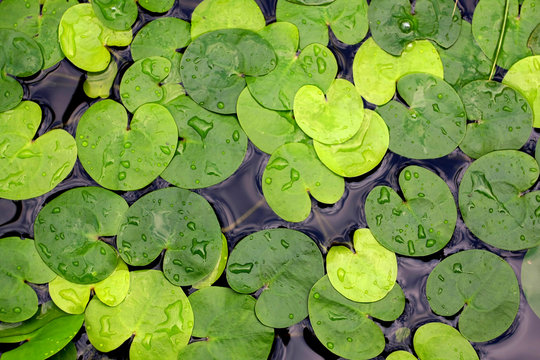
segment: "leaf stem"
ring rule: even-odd
[[[455,2],[453,10],[451,17],[453,18],[454,15],[457,8],[457,3],[458,5],[459,0],[455,0]]]
[[[501,29],[494,58],[493,57],[493,62],[490,74],[489,76],[489,80],[492,80],[496,70],[496,64],[499,56],[503,41],[506,28],[507,19],[508,19],[509,4],[509,0],[505,0],[505,10]]]

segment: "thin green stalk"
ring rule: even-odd
[[[457,3],[458,5],[459,0],[455,0],[455,2],[452,14],[451,18],[452,16],[452,19],[454,15],[457,8]]]
[[[495,54],[491,70],[489,77],[489,80],[492,80],[496,70],[496,65],[498,58],[502,45],[506,28],[507,19],[508,19],[509,4],[509,0],[505,0],[505,10],[501,31],[499,37]]]

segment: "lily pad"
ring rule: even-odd
[[[287,143],[278,148],[269,159],[262,177],[262,190],[268,205],[284,220],[292,222],[299,222],[305,220],[311,212],[311,205],[310,194],[318,201],[329,204],[337,202],[342,196],[344,192],[344,179],[333,173],[320,162],[312,146],[301,143]]]
[[[357,90],[363,98],[372,103],[378,105],[382,105],[391,100],[394,95],[396,88],[396,83],[401,77],[410,73],[421,72],[434,75],[441,78],[444,76],[443,65],[436,48],[428,41],[424,40],[416,41],[409,43],[399,57],[393,56],[387,53],[378,46],[372,38],[368,38],[359,48],[355,56],[353,64],[353,73]]]
[[[415,159],[423,159],[438,158],[450,154],[461,142],[465,136],[466,124],[465,108],[459,96],[453,88],[441,78],[428,74],[418,73],[406,75],[398,80],[397,87],[398,93],[409,106],[406,106],[397,101],[393,100],[381,107],[377,108],[377,112],[384,118],[389,129],[390,138],[389,149],[400,155]]]
[[[368,172],[377,166],[382,160],[387,151],[389,143],[389,134],[387,125],[381,117],[375,112],[365,109],[363,121],[359,130],[352,138],[341,144],[329,145],[314,141],[314,148],[321,162],[336,174],[346,177],[356,177]]]
[[[476,352],[470,343],[454,328],[446,324],[433,322],[422,325],[416,332],[413,340],[415,351],[421,360],[429,360],[433,359],[448,360],[460,359],[461,360],[478,360],[479,358]]]
[[[158,13],[162,13],[166,12],[170,10],[174,4],[175,0],[137,0],[140,6],[145,9],[151,12]]]
[[[191,17],[191,36],[194,40],[202,34],[218,30],[235,28],[258,31],[264,28],[266,24],[265,19],[257,3],[253,0],[204,0],[194,10]]]
[[[432,254],[444,248],[453,235],[457,219],[457,211],[454,198],[447,185],[442,179],[432,172],[419,166],[408,166],[402,170],[399,176],[399,184],[404,195],[405,201],[391,188],[387,186],[377,186],[369,194],[365,202],[366,219],[370,229],[377,240],[386,248],[402,255],[411,256],[424,256]]]
[[[69,342],[64,348],[57,353],[48,359],[53,360],[77,360],[77,349],[74,343],[73,342]]]
[[[498,256],[485,250],[467,250],[452,255],[446,258],[433,269],[428,278],[426,288],[426,294],[431,308],[436,314],[444,316],[452,316],[456,314],[463,308],[459,317],[459,328],[464,337],[473,342],[482,342],[492,340],[508,329],[516,317],[520,301],[520,291],[516,276],[508,263]]]
[[[110,191],[96,187],[82,187],[69,190],[56,197],[41,209],[34,224],[36,249],[41,257],[50,268],[59,275],[69,281],[80,284],[91,284],[104,280],[113,272],[117,265],[118,255],[113,246],[99,240],[99,236],[113,236],[117,234],[123,214],[127,211],[128,205],[123,198]]]
[[[382,299],[390,292],[396,283],[397,273],[397,262],[396,255],[379,244],[368,229],[357,229],[353,236],[354,252],[344,246],[332,246],[327,254],[326,263],[328,277],[332,285],[340,294],[353,301],[360,302],[374,302]]]
[[[86,76],[86,79],[83,85],[83,89],[85,93],[88,97],[95,98],[101,97],[102,98],[108,98],[110,95],[110,91],[112,87],[118,71],[118,67],[115,61],[111,61],[105,70],[96,73],[88,72]]]
[[[468,84],[461,89],[460,94],[466,109],[467,116],[472,122],[468,123],[465,136],[460,146],[461,150],[473,158],[478,158],[492,151],[510,149],[519,149],[526,143],[531,133],[533,120],[533,113],[525,97],[517,91],[506,85],[493,81],[478,80]]]
[[[69,133],[61,129],[52,130],[34,140],[41,123],[42,112],[39,105],[30,101],[24,101],[11,110],[0,113],[0,151],[2,155],[0,159],[0,197],[15,200],[27,199],[43,195],[51,190],[69,175],[76,161],[77,153],[75,141]]]
[[[184,54],[181,64],[181,74],[184,86],[189,96],[200,105],[211,111],[224,114],[231,114],[236,112],[236,104],[239,95],[246,85],[246,76],[262,76],[274,69],[276,65],[276,57],[271,45],[259,35],[253,31],[240,29],[226,29],[215,31],[201,35],[190,44]]]
[[[311,4],[315,5],[312,0],[310,5],[303,4],[299,4],[299,1],[277,0],[276,15],[277,21],[291,22],[298,27],[300,34],[300,48],[303,48],[312,43],[317,43],[325,45],[329,43],[329,27],[338,40],[351,45],[359,43],[366,36],[368,29],[368,3],[364,0],[351,0],[317,1],[321,4],[313,7]]]
[[[99,351],[108,352],[117,348],[133,336],[128,358],[135,360],[158,358],[166,360],[171,359],[177,359],[178,352],[188,344],[193,327],[193,313],[190,303],[181,288],[171,285],[160,271],[152,270],[130,272],[131,279],[129,291],[124,301],[116,307],[109,307],[96,298],[92,299],[85,313],[85,324],[89,340]]]
[[[538,317],[540,317],[540,290],[537,285],[540,277],[540,252],[538,247],[529,249],[525,255],[522,263],[521,274],[521,285],[526,298],[529,305]]]
[[[209,287],[220,278],[224,271],[226,266],[229,254],[228,249],[228,245],[227,238],[222,233],[222,244],[221,255],[219,261],[214,268],[211,273],[201,280],[191,286],[196,289],[201,289]]]
[[[112,274],[102,281],[94,284],[76,284],[66,280],[61,277],[57,277],[49,283],[49,293],[52,299],[57,306],[64,311],[71,314],[82,314],[85,310],[90,298],[91,291],[94,291],[97,297],[105,304],[109,306],[117,306],[124,300],[128,292],[130,279],[128,267],[124,262],[120,260]]]
[[[301,52],[297,54],[299,39],[298,29],[293,24],[281,22],[269,25],[258,33],[271,44],[277,56],[277,64],[275,69],[266,75],[258,77],[247,77],[247,85],[252,96],[264,107],[275,110],[292,110],[294,97],[298,90],[305,85],[314,85],[326,92],[336,76],[338,67],[333,53],[325,46],[318,44],[311,44],[305,47]]]
[[[141,266],[149,264],[165,250],[163,265],[163,270],[167,279],[172,283],[179,286],[191,285],[203,279],[211,273],[220,260],[222,245],[220,225],[213,210],[207,201],[201,196],[188,190],[171,187],[152,192],[142,197],[131,206],[125,215],[117,240],[117,247],[122,258],[130,265]]]
[[[540,2],[537,0],[526,0],[520,5],[517,0],[508,0],[509,6],[503,43],[496,64],[503,68],[508,69],[516,62],[533,54],[527,43],[530,36],[537,25],[540,17]],[[472,28],[473,34],[478,44],[489,59],[494,58],[502,27],[505,10],[505,0],[480,0],[476,6],[474,13],[472,24]]]
[[[309,136],[319,142],[326,144],[340,144],[352,138],[358,131],[362,124],[364,114],[363,103],[360,95],[356,92],[353,84],[346,80],[342,79],[336,79],[325,93],[319,87],[312,85],[306,85],[299,89],[294,98],[294,116],[299,127]]]
[[[69,60],[76,66],[86,71],[97,72],[105,70],[111,60],[111,56],[106,46],[125,46],[129,45],[132,39],[132,35],[131,30],[123,31],[116,31],[104,26],[95,14],[91,4],[83,3],[71,7],[67,9],[61,19],[58,31],[58,37],[62,51]]]
[[[262,292],[259,296],[255,308],[255,312],[258,318],[264,325],[275,328],[286,328],[302,320],[308,316],[308,295],[311,288],[324,274],[324,266],[321,252],[313,240],[303,233],[288,229],[270,229],[260,231],[246,237],[239,242],[232,251],[227,268],[227,280],[232,289],[237,292],[246,294],[253,293],[262,287]]]
[[[193,342],[183,349],[178,355],[178,359],[198,359],[202,360],[215,359],[248,359],[259,360],[268,359],[274,338],[274,330],[261,324],[255,315],[256,300],[249,295],[238,294],[229,288],[217,287],[209,287],[195,292],[188,297],[192,306],[195,317],[195,324],[193,328],[193,337],[202,338],[202,341]]]
[[[515,63],[506,74],[502,82],[507,85],[520,92],[528,102],[531,107],[534,115],[533,126],[540,129],[540,94],[538,94],[538,90],[540,87],[540,55],[525,58]]]
[[[41,305],[37,314],[29,320],[16,324],[8,324],[0,325],[0,343],[16,343],[26,341],[21,345],[13,350],[2,353],[2,359],[13,360],[27,359],[44,360],[57,353],[68,344],[79,331],[83,323],[84,317],[81,315],[70,315],[59,310],[52,302],[48,302]]]
[[[179,187],[192,189],[212,186],[226,179],[234,173],[242,163],[247,151],[247,138],[235,117],[222,115],[211,112],[201,107],[188,97],[183,95],[176,98],[165,105],[175,119],[178,130],[178,146],[175,154],[169,165],[161,174],[162,178]]]
[[[325,347],[334,353],[345,358],[364,359],[372,358],[378,355],[385,349],[385,338],[381,328],[369,317],[385,321],[392,321],[398,318],[404,310],[405,298],[401,287],[396,284],[388,295],[381,300],[370,303],[362,303],[354,302],[346,298],[333,288],[327,276],[323,276],[313,287],[309,295],[309,316],[315,334]]]
[[[27,239],[22,239],[14,237],[0,238],[0,252],[4,258],[0,266],[0,321],[12,323],[26,320],[33,316],[38,310],[38,298],[35,292],[26,282],[42,284],[51,281],[56,276],[43,262],[39,256],[35,248],[34,241]]]
[[[282,145],[286,143],[302,142],[307,143],[310,139],[298,126],[294,120],[292,111],[279,111],[267,109],[258,103],[252,96],[247,88],[243,90],[238,99],[237,106],[237,114],[240,124],[252,143],[262,151],[271,154]]]
[[[539,175],[539,166],[535,159],[522,152],[511,150],[504,150],[490,153],[473,162],[464,175],[459,188],[459,206],[465,223],[472,233],[485,242],[498,248],[515,251],[534,247],[540,244],[540,223],[538,219],[540,215],[540,191],[524,192],[536,183]]]
[[[531,50],[534,55],[539,55],[540,53],[540,24],[538,24],[531,34],[528,41],[528,46]]]
[[[130,30],[136,20],[138,15],[138,11],[136,3],[134,0],[92,0],[92,4],[93,10],[97,18],[107,27],[111,29],[120,31],[125,30]]]
[[[107,99],[93,104],[83,115],[79,121],[76,136],[79,158],[84,168],[93,179],[104,187],[115,190],[135,190],[145,187],[161,174],[174,156],[178,140],[178,131],[172,116],[166,108],[157,104],[145,104],[139,107],[134,114],[128,128],[128,118],[124,107],[112,100]]]
[[[395,351],[390,354],[390,355],[386,357],[386,360],[417,360],[417,358],[409,352],[400,350],[401,351]]]
[[[368,14],[370,31],[375,42],[384,50],[393,55],[398,56],[410,42],[422,39],[432,40],[441,46],[447,48],[453,45],[459,37],[461,26],[461,17],[458,12],[454,15],[454,0],[416,0],[413,11],[410,0],[373,0],[369,7]]]

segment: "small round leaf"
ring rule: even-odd
[[[416,332],[413,340],[415,351],[421,360],[430,360],[434,359],[443,360],[452,360],[456,359],[465,360],[478,360],[479,358],[476,352],[469,342],[454,328],[446,324],[433,322],[422,325]]]

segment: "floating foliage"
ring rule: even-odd
[[[108,28],[119,31],[126,30],[130,30],[136,20],[138,15],[138,11],[136,3],[134,0],[94,0],[91,2],[94,13],[99,20]]]
[[[386,360],[417,360],[417,358],[415,356],[408,352],[401,350],[397,351],[395,351],[390,354],[390,355],[386,357]]]
[[[531,34],[528,41],[528,46],[531,50],[533,55],[539,55],[540,53],[540,24],[538,24]]]
[[[458,359],[463,360],[478,360],[479,358],[476,352],[469,342],[455,329],[447,324],[433,322],[422,325],[416,332],[413,341],[415,351],[421,360],[429,360],[433,359],[448,360]]]
[[[151,12],[158,13],[163,13],[168,11],[173,7],[175,0],[137,0],[140,6],[147,10]]]
[[[83,85],[83,89],[86,95],[91,98],[108,98],[115,79],[118,71],[118,67],[115,61],[111,61],[105,70],[98,72],[90,72],[86,74],[86,79]]]
[[[196,289],[201,289],[206,288],[210,286],[220,278],[224,271],[226,266],[229,254],[228,249],[228,245],[227,238],[223,234],[221,235],[222,241],[221,254],[220,258],[218,262],[214,268],[211,273],[210,273],[204,278],[191,286]]]
[[[528,250],[523,259],[521,271],[521,285],[526,298],[529,305],[538,317],[540,317],[540,290],[538,286],[540,275],[540,252],[538,247],[536,247]]]
[[[69,342],[64,348],[57,353],[48,359],[53,360],[77,360],[77,349],[74,343],[73,342]]]

